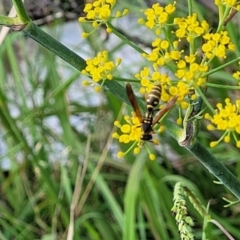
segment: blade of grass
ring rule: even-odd
[[[136,227],[135,222],[137,199],[140,186],[142,178],[143,170],[146,162],[148,158],[145,153],[141,155],[139,155],[137,161],[136,160],[132,166],[129,176],[125,194],[124,201],[124,213],[125,211],[124,219],[123,240],[133,240],[137,239],[136,234]]]
[[[96,185],[101,192],[103,197],[108,204],[110,209],[120,228],[124,227],[123,226],[123,213],[120,207],[112,193],[103,177],[99,174],[97,175],[95,183]],[[88,167],[89,171],[93,173],[95,168],[92,162],[89,162]]]

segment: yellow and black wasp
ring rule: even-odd
[[[149,93],[149,94],[146,95],[146,99],[147,107],[148,112],[153,112],[154,110],[158,105],[161,97],[161,93],[162,89],[160,83],[159,85],[155,85]]]
[[[141,125],[143,133],[141,137],[141,140],[146,141],[152,141],[152,134],[154,133],[153,128],[166,113],[174,106],[177,99],[177,96],[172,98],[163,109],[159,110],[157,114],[153,117],[155,109],[154,109],[159,103],[161,95],[161,85],[156,85],[150,92],[146,97],[147,107],[147,111],[145,115],[144,116],[142,115],[135,96],[131,86],[129,82],[126,85],[126,90],[128,98],[133,108],[135,113],[139,120],[139,122],[143,125]]]

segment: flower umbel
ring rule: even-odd
[[[140,123],[138,118],[135,116],[129,117],[131,116],[126,115],[124,118],[124,119],[126,122],[126,124],[121,125],[120,122],[116,121],[115,120],[114,125],[118,127],[122,133],[121,135],[117,135],[115,132],[113,137],[119,139],[119,142],[122,143],[136,142],[139,143],[141,142],[141,136],[142,132],[141,127],[141,123]]]
[[[208,59],[211,59],[216,56],[216,57],[221,58],[226,58],[226,51],[228,50],[233,51],[235,50],[235,46],[234,45],[231,41],[227,31],[222,31],[219,33],[208,33],[203,36],[205,42],[202,46],[202,48],[203,52]]]
[[[232,136],[236,144],[237,147],[240,148],[240,141],[239,137],[240,131],[240,100],[236,100],[235,104],[231,103],[230,99],[226,97],[225,101],[225,105],[224,107],[222,103],[217,103],[217,110],[215,110],[215,114],[211,117],[209,113],[205,114],[205,118],[211,121],[211,122],[212,123],[207,126],[208,130],[218,130],[223,131],[223,133],[221,137],[218,141],[214,141],[210,143],[210,147],[214,147],[222,140],[227,143],[230,142]]]
[[[105,49],[105,51],[98,53],[99,54],[95,57],[86,61],[87,66],[81,71],[82,73],[83,74],[88,76],[92,78],[92,82],[89,82],[86,80],[83,81],[83,85],[89,85],[93,83],[98,83],[96,82],[102,81],[102,85],[101,83],[102,86],[105,80],[112,80],[113,76],[112,77],[112,72],[116,67],[120,65],[121,61],[121,60],[119,57],[116,61],[116,63],[113,62],[108,60],[108,53]]]
[[[145,17],[146,15],[146,20],[142,19],[143,18],[139,19],[139,23],[143,24],[149,28],[152,29],[156,27],[158,28],[156,32],[158,34],[160,34],[160,29],[164,27],[166,25],[170,15],[175,12],[176,8],[175,6],[176,2],[172,3],[174,4],[168,4],[167,6],[163,7],[158,3],[152,5],[152,8],[149,8],[144,11]]]
[[[177,24],[178,28],[176,32],[175,31],[176,36],[180,39],[182,38],[186,38],[188,42],[192,42],[194,38],[198,37],[202,35],[209,30],[209,26],[207,22],[205,20],[200,23],[197,19],[197,15],[198,14],[194,13],[186,18],[175,18],[174,23]]]
[[[141,138],[143,134],[142,123],[140,122],[138,117],[133,113],[132,112],[132,117],[128,116],[129,115],[124,116],[124,120],[127,122],[124,124],[120,124],[120,122],[115,120],[114,125],[118,127],[121,133],[119,135],[117,132],[113,133],[112,137],[116,139],[118,139],[119,143],[123,143],[126,144],[131,143],[131,145],[125,153],[121,151],[117,154],[119,158],[123,157],[132,150],[136,156],[140,151],[145,141]],[[155,155],[144,145],[147,150],[149,154],[149,159],[151,160],[155,160]],[[154,143],[158,145],[158,141],[155,139],[150,141]]]
[[[119,18],[124,16],[128,14],[130,10],[126,9],[125,8],[122,12],[120,11],[116,11],[114,16],[112,12],[112,11],[116,3],[116,0],[96,0],[91,3],[87,3],[83,11],[86,15],[86,17],[81,17],[79,18],[79,22],[92,22],[92,25],[94,29],[98,28],[101,24],[105,24],[109,21],[114,18]],[[90,33],[87,33],[83,32],[82,37],[84,38],[88,37]],[[112,32],[110,31],[112,30],[107,28],[107,32]]]
[[[122,125],[119,121],[115,121],[114,124],[117,128],[118,127],[121,133],[119,134],[116,132],[113,133],[112,137],[116,139],[118,139],[119,143],[123,143],[125,144],[132,143],[131,147],[124,153],[122,152],[118,152],[118,157],[124,157],[127,153],[133,149],[134,153],[137,154],[140,152],[139,145],[140,147],[142,131],[141,124],[138,118],[133,113],[131,118],[129,115],[124,116],[124,119],[126,123]]]

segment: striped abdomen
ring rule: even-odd
[[[161,96],[161,89],[162,91],[161,85],[155,85],[153,88],[146,97],[147,107],[148,112],[152,112],[154,109],[159,103]]]

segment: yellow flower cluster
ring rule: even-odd
[[[203,36],[205,42],[202,46],[202,49],[205,55],[208,59],[212,59],[213,57],[226,58],[226,52],[227,50],[234,51],[235,49],[235,45],[231,42],[227,31],[222,31],[219,33],[208,33]]]
[[[149,28],[152,29],[155,27],[159,27],[156,33],[158,34],[162,33],[160,32],[160,28],[164,27],[166,24],[168,20],[170,15],[175,12],[176,8],[175,7],[176,2],[172,3],[174,4],[168,4],[167,6],[163,7],[158,3],[152,5],[152,8],[149,8],[144,11],[145,17],[146,15],[146,19],[145,21],[142,17],[138,22],[141,24],[143,24]]]
[[[176,87],[171,81],[171,80],[167,74],[163,74],[159,71],[155,71],[151,74],[150,70],[148,67],[144,67],[140,72],[140,73],[135,74],[135,78],[137,78],[140,82],[141,86],[140,91],[141,94],[148,94],[156,84],[161,84],[162,89],[161,94],[161,99],[163,102],[167,102],[171,99],[176,96],[178,96],[178,100],[177,103],[182,107],[180,108],[186,109],[188,105],[188,104],[184,99],[187,94],[188,94],[189,90],[189,88],[187,84],[186,84],[182,81],[177,82]]]
[[[221,58],[226,58],[227,51],[232,51],[236,48],[231,41],[226,31],[220,31],[215,33],[211,32],[207,21],[198,21],[196,13],[183,18],[174,18],[173,24],[178,28],[171,33],[175,34],[176,38],[170,37],[165,33],[170,30],[167,27],[169,23],[168,18],[163,16],[168,16],[175,11],[175,1],[174,4],[168,6],[170,10],[169,15],[164,13],[166,8],[160,6],[160,4],[155,4],[144,12],[146,16],[146,20],[140,19],[139,22],[145,24],[149,29],[157,28],[157,33],[160,33],[160,29],[163,30],[163,36],[156,38],[152,43],[152,50],[149,54],[144,53],[143,56],[152,63],[154,71],[151,75],[149,68],[145,68],[134,76],[140,81],[141,85],[140,92],[143,93],[149,92],[154,84],[161,84],[162,90],[161,100],[167,102],[174,96],[179,95],[177,103],[182,109],[186,109],[189,104],[189,98],[191,102],[197,97],[196,93],[189,95],[190,90],[198,88],[198,89],[205,88],[207,77],[207,73],[209,70],[209,64],[214,57]],[[175,70],[174,73],[177,80],[170,80],[167,74],[162,74],[159,72],[159,68],[166,65]],[[202,45],[202,57],[198,57],[200,56],[198,52],[194,52],[194,47],[196,43],[195,38],[201,37],[204,41]],[[186,39],[190,46],[190,50],[188,54],[184,53],[185,51],[180,49],[180,42],[185,39]],[[236,1],[221,1],[221,4],[226,7],[236,7]],[[240,79],[238,72],[235,73],[235,77]],[[176,122],[181,122],[181,116]],[[164,14],[163,15],[160,22],[160,14]]]
[[[116,126],[121,130],[122,134],[120,135],[119,135],[116,133],[113,134],[113,137],[120,140],[119,141],[120,143],[124,143],[127,144],[133,141],[133,142],[137,142],[140,143],[141,139],[142,131],[141,127],[141,123],[139,121],[138,117],[135,116],[131,117],[127,115],[123,117],[126,122],[126,124],[121,125],[119,121],[115,121],[114,124]]]
[[[180,109],[187,109],[195,99],[203,94],[206,86],[208,73],[212,59],[216,57],[221,59],[226,57],[228,51],[234,51],[235,47],[228,35],[227,31],[222,31],[227,18],[232,19],[231,10],[240,9],[237,0],[215,0],[215,4],[219,7],[220,14],[219,25],[216,32],[210,31],[209,24],[205,20],[199,21],[196,13],[193,13],[186,17],[179,17],[172,19],[172,15],[176,10],[176,1],[163,7],[159,3],[153,4],[151,8],[146,9],[144,12],[145,18],[140,18],[139,23],[144,25],[150,29],[155,29],[158,36],[152,41],[152,50],[148,53],[141,54],[151,63],[151,67],[144,67],[134,76],[140,84],[140,93],[147,95],[155,85],[161,85],[161,101],[168,102],[174,97],[178,97],[176,103]],[[235,135],[240,133],[240,116],[239,112],[240,100],[233,104],[226,98],[226,107],[218,103],[216,113],[212,117],[207,113],[205,117],[212,122],[208,126],[209,130],[217,129],[225,132],[218,141],[210,143],[212,147],[216,145],[222,140],[226,142],[230,142],[230,135],[234,138],[238,147],[240,147],[240,142]],[[80,22],[90,21],[95,30],[100,24],[106,24],[108,33],[114,29],[110,23],[113,18],[121,17],[127,14],[128,10],[119,11],[114,14],[112,10],[116,3],[116,0],[96,0],[91,3],[86,4],[84,10],[86,14],[86,18],[79,18]],[[112,72],[120,63],[122,59],[117,59],[116,63],[108,60],[108,51],[103,51],[94,58],[87,60],[85,69],[81,72],[92,78],[92,82],[87,81],[83,81],[83,85],[87,85],[101,81],[110,80],[113,78]],[[136,117],[125,116],[126,123],[122,125],[118,122],[114,122],[122,134],[114,133],[113,137],[118,139],[120,143],[129,144],[133,145],[124,153],[119,151],[118,156],[122,157],[131,150],[134,149],[134,153],[137,154],[144,142],[140,139],[143,133],[141,120]],[[159,72],[163,66],[171,69],[173,73],[171,79],[169,74]],[[240,79],[240,70],[233,74],[236,79]],[[179,117],[176,122],[182,124],[182,116],[179,110]],[[186,42],[190,46],[188,51],[185,47]],[[149,158],[154,160],[154,155],[150,153]],[[100,87],[95,87],[95,91],[99,91]],[[89,35],[88,33],[82,33],[85,37]],[[108,29],[109,25],[113,29]]]
[[[206,78],[201,77],[204,72],[205,74],[208,70],[208,66],[206,65],[196,63],[197,60],[195,55],[188,55],[190,56],[185,56],[183,60],[176,61],[177,65],[177,69],[175,75],[180,81],[175,82],[170,80],[169,76],[166,74],[162,74],[158,71],[154,71],[151,75],[150,73],[150,69],[146,67],[138,73],[134,75],[141,83],[140,93],[146,93],[150,91],[155,84],[161,84],[162,88],[162,92],[161,99],[162,101],[167,102],[174,96],[178,95],[178,103],[182,109],[187,109],[188,104],[185,98],[191,88],[196,86],[202,86],[205,84]],[[197,95],[192,95],[192,101],[196,96]]]
[[[86,15],[85,17],[81,17],[79,18],[79,22],[92,22],[93,29],[94,28],[98,28],[101,24],[105,24],[109,21],[114,18],[119,18],[124,16],[128,14],[130,10],[126,9],[125,8],[122,12],[120,11],[116,11],[114,16],[112,13],[112,10],[116,3],[116,0],[96,0],[91,3],[87,3],[83,11]],[[83,31],[82,36],[84,38],[88,37],[90,33],[86,33],[84,32]],[[111,28],[107,28],[107,32],[111,32]]]
[[[147,78],[141,73],[134,76],[141,81],[141,87],[140,92],[144,93],[143,87],[147,91],[149,91],[148,84],[150,89],[152,86],[149,82],[156,82],[161,83],[163,91],[161,100],[165,101],[169,101],[173,96],[178,95],[178,105],[180,102],[181,108],[185,109],[188,105],[184,98],[192,87],[200,86],[204,86],[206,81],[206,77],[202,77],[208,70],[208,65],[203,61],[199,64],[200,58],[195,57],[199,54],[196,53],[188,55],[184,54],[184,50],[179,49],[179,41],[173,39],[170,41],[167,39],[156,38],[152,43],[153,50],[148,54],[144,53],[143,57],[152,62],[155,72],[150,76],[146,74]],[[195,38],[203,35],[209,30],[209,26],[205,20],[201,22],[197,21],[197,14],[194,13],[186,18],[175,18],[174,22],[178,27],[175,34],[178,39],[185,38],[192,44]],[[159,74],[159,68],[165,65],[170,65],[175,68],[176,68],[175,75],[179,81],[170,81],[170,78],[165,74]],[[148,12],[154,12],[156,8],[153,4],[152,11],[148,8]],[[195,94],[192,98],[196,98]],[[144,72],[147,72],[145,68]],[[175,2],[173,6],[175,7]],[[160,7],[159,4],[157,6]]]
[[[154,71],[151,75],[150,70],[148,67],[144,67],[140,72],[140,73],[135,74],[135,78],[136,78],[139,80],[142,87],[140,89],[140,93],[144,94],[149,93],[154,86],[154,85],[159,84],[165,85],[166,84],[170,83],[170,79],[168,75],[166,74],[162,74],[158,71]]]
[[[201,77],[204,72],[205,74],[208,70],[208,66],[203,64],[200,64],[196,63],[197,60],[195,55],[192,54],[188,56],[186,55],[184,58],[184,60],[181,60],[177,62],[177,66],[178,70],[176,71],[175,76],[188,84],[189,88],[196,85],[200,86],[204,85],[206,79]]]
[[[209,31],[209,26],[208,24],[205,20],[200,23],[198,22],[196,13],[191,14],[193,15],[186,17],[188,18],[176,18],[175,17],[174,22],[178,27],[178,28],[175,33],[176,35],[179,39],[186,38],[188,42],[192,42],[195,38],[200,36]]]
[[[209,70],[209,62],[214,56],[221,58],[226,56],[226,50],[234,50],[234,46],[231,42],[226,32],[215,33],[210,33],[209,25],[205,20],[200,22],[197,19],[197,14],[193,12],[193,14],[184,18],[174,18],[174,23],[178,28],[174,33],[178,39],[172,39],[169,42],[168,38],[156,38],[152,43],[153,50],[148,54],[142,54],[146,59],[153,63],[153,67],[155,71],[152,75],[146,74],[148,70],[144,69],[145,76],[141,71],[140,74],[136,74],[135,77],[140,80],[141,84],[140,92],[143,93],[149,91],[155,81],[162,84],[162,95],[161,99],[164,101],[169,101],[173,95],[179,95],[178,104],[181,108],[186,109],[188,105],[187,100],[185,100],[186,95],[188,95],[190,89],[198,87],[205,87],[206,81],[206,74]],[[184,54],[184,50],[179,49],[179,39],[186,39],[194,47],[196,37],[202,37],[205,41],[202,48],[205,57],[202,60],[197,52],[188,55]],[[159,68],[166,65],[170,65],[171,67],[176,69],[175,72],[176,81],[171,81],[169,77],[165,74],[163,75],[159,73]],[[153,16],[157,9],[161,12],[164,8],[158,4],[153,6],[145,12],[147,19],[146,23],[150,23],[150,19],[154,19]],[[161,26],[152,20],[150,28]],[[195,93],[191,96],[191,100],[193,100],[197,97]],[[172,6],[175,11],[175,2]]]
[[[180,52],[177,48],[178,46],[178,42],[176,41],[172,43],[174,44],[171,43],[167,40],[163,40],[159,38],[156,38],[152,43],[152,45],[153,49],[151,53],[147,54],[143,54],[143,57],[145,57],[151,62],[153,62],[153,65],[154,69],[155,69],[168,63],[172,60],[175,61],[180,59],[181,57],[181,50]]]
[[[224,142],[229,143],[231,139],[231,135],[232,135],[237,147],[240,148],[240,141],[237,137],[236,133],[240,135],[240,100],[236,100],[235,104],[231,103],[230,99],[226,97],[225,102],[225,106],[222,105],[224,104],[219,103],[217,104],[217,108],[216,112],[212,118],[209,113],[205,114],[205,118],[211,121],[212,124],[207,125],[208,130],[213,130],[217,129],[224,132],[220,139],[218,141],[214,141],[210,143],[210,146],[213,147],[217,145],[220,141],[224,140]]]
[[[112,80],[113,76],[112,75],[112,71],[121,63],[121,59],[119,57],[116,61],[116,63],[113,62],[108,60],[108,53],[105,49],[105,51],[101,52],[95,57],[86,61],[86,65],[85,69],[82,70],[81,73],[88,76],[92,78],[92,82],[90,82],[86,80],[83,81],[83,85],[89,85],[93,83],[98,83],[96,82],[102,81],[102,85],[103,85],[105,80]],[[96,86],[95,88],[96,92],[100,90],[100,86]]]
[[[133,113],[131,117],[127,115],[124,116],[125,124],[120,124],[120,122],[115,120],[114,125],[118,127],[121,133],[119,134],[116,132],[113,133],[112,137],[116,139],[118,139],[119,143],[123,143],[125,144],[132,143],[131,147],[125,152],[119,151],[117,155],[120,158],[124,157],[125,155],[133,149],[134,154],[138,154],[144,142],[140,139],[143,133],[141,125],[138,118]],[[151,160],[155,160],[155,155],[153,154],[147,149],[149,153],[149,159]],[[155,139],[153,141],[156,145],[159,142]]]
[[[165,52],[164,56],[161,56],[162,52],[159,48],[155,48],[147,57],[147,59],[151,61],[155,61],[153,65],[154,69],[156,69],[158,65],[163,65],[167,63],[168,60],[168,62],[173,61],[176,65],[177,71],[176,69],[175,76],[181,80],[177,82],[186,82],[184,83],[188,85],[188,89],[196,85],[200,86],[204,86],[206,79],[201,76],[208,71],[208,67],[205,63],[199,64],[197,63],[198,59],[197,60],[196,55],[190,54],[192,55],[185,55],[183,60],[181,54],[181,52],[177,50],[173,50],[169,52]],[[171,83],[170,82],[169,76],[164,78],[169,80],[167,83]],[[160,82],[164,84],[167,81],[164,81],[160,80]],[[187,93],[189,93],[184,91],[186,96]],[[157,76],[156,72],[154,76]],[[178,94],[182,95],[182,92]],[[141,81],[141,85],[144,86],[142,83]],[[182,83],[181,86],[183,86]]]

